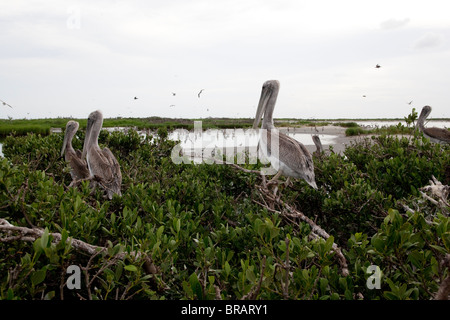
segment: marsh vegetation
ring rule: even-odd
[[[259,188],[261,176],[223,164],[176,164],[171,161],[171,152],[176,143],[167,139],[167,129],[159,129],[157,139],[142,136],[132,129],[125,132],[102,130],[99,139],[100,145],[108,146],[117,157],[122,171],[122,196],[107,200],[99,188],[92,194],[88,181],[75,188],[69,188],[71,177],[67,165],[60,156],[63,134],[8,136],[3,145],[4,158],[0,158],[0,218],[14,226],[41,230],[39,237],[23,239],[23,234],[0,230],[0,299],[336,299],[432,299],[450,272],[441,262],[450,251],[449,203],[423,189],[433,176],[444,184],[450,184],[450,147],[433,144],[417,134],[401,139],[387,135],[363,139],[347,148],[343,154],[328,153],[314,156],[317,191],[298,179],[289,187],[280,186],[281,200],[270,203]],[[286,213],[281,201],[307,216],[331,236],[327,239],[313,236],[311,225]],[[80,289],[69,290],[65,283],[68,277],[67,268],[72,265],[80,266],[82,272]],[[369,267],[375,265],[381,269],[380,289],[368,287]],[[102,250],[90,255],[65,239],[76,239]],[[332,244],[339,246],[347,262],[348,274],[343,274]],[[85,133],[80,130],[73,142],[74,148],[81,149]],[[262,164],[239,165],[246,170],[259,170]]]

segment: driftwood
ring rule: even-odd
[[[447,198],[450,192],[450,186],[444,185],[433,176],[432,175],[432,180],[429,181],[430,185],[424,187],[419,189],[422,197],[428,200],[433,204],[440,208],[443,214],[449,215],[448,209],[450,205]],[[428,192],[431,195],[428,195],[422,191]]]
[[[442,281],[440,286],[438,292],[436,293],[435,300],[449,300],[450,292],[450,254],[447,254],[444,259],[442,263],[443,266],[449,271],[449,275]]]
[[[44,230],[37,228],[20,227],[12,225],[5,219],[0,219],[0,232],[5,234],[5,236],[0,238],[0,242],[10,242],[19,240],[22,241],[34,241],[39,238],[44,234]],[[90,244],[78,239],[68,238],[67,240],[76,251],[82,252],[92,256],[96,256],[101,252],[106,251],[107,247],[98,246]],[[138,251],[132,251],[128,254],[135,259],[145,259],[144,269],[147,274],[154,274],[158,273],[158,269],[147,255]],[[61,241],[62,237],[60,233],[49,233],[53,238],[53,243],[58,243]],[[127,253],[119,253],[114,256],[114,261],[126,259]]]

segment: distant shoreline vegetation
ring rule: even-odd
[[[194,121],[201,120],[203,129],[222,129],[245,128],[251,128],[253,122],[253,118],[211,118],[193,119],[171,118],[152,117],[144,118],[124,118],[118,117],[104,119],[103,127],[132,127],[138,130],[157,130],[161,128],[165,128],[169,130],[180,129],[192,130],[194,127]],[[280,118],[275,120],[276,127],[328,126],[327,125],[341,126],[347,128],[346,135],[351,136],[365,134],[379,134],[383,133],[396,134],[407,134],[412,133],[413,126],[403,126],[404,119],[389,119],[385,118],[381,119],[300,119]],[[79,122],[81,131],[86,128],[86,119],[60,118],[47,118],[45,119],[0,119],[0,138],[4,138],[11,134],[18,136],[25,135],[31,133],[46,135],[50,134],[51,128],[60,128],[64,130],[66,123],[70,120],[75,120]],[[392,125],[388,127],[369,129],[365,129],[359,126],[355,121],[399,121],[399,125]],[[450,121],[450,119],[437,119],[436,117],[435,121]]]

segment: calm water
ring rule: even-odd
[[[216,129],[210,129],[202,132],[189,132],[186,130],[175,130],[169,134],[169,139],[175,141],[179,141],[182,147],[194,145],[200,145],[201,142],[204,146],[215,147],[235,147],[246,146],[250,147],[257,146],[258,140],[258,136],[257,131],[253,130],[231,129],[224,130]],[[286,132],[287,135],[306,145],[314,145],[312,138],[312,134],[306,133],[292,133]],[[336,135],[317,134],[321,140],[322,144],[326,145],[328,144],[332,144],[337,137]]]
[[[257,145],[258,137],[254,130],[230,129],[223,130],[221,129],[209,129],[200,132],[181,130],[174,130],[169,135],[169,140],[180,140],[180,145],[183,149],[190,148],[200,148],[204,147],[215,148],[225,148],[254,147]],[[355,121],[362,127],[371,128],[389,126],[393,125],[396,126],[399,122],[406,126],[405,121],[386,120],[388,121]],[[287,132],[287,134],[307,146],[314,145],[312,138],[312,134]],[[437,121],[431,120],[426,122],[426,126],[444,128],[450,128],[450,121]],[[323,145],[333,144],[337,136],[333,135],[318,134]],[[124,130],[128,128],[117,127],[115,128],[104,128],[109,131],[120,130]],[[0,156],[3,156],[2,149],[2,143],[0,143]],[[141,134],[147,134],[142,131]]]
[[[374,128],[378,127],[379,128],[383,127],[396,126],[400,123],[406,126],[406,122],[403,120],[389,120],[385,121],[353,121],[355,122],[362,127],[370,128]],[[425,121],[425,126],[430,127],[446,128],[450,128],[450,121],[429,120],[431,121]],[[353,120],[348,120],[351,121]]]

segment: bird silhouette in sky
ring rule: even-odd
[[[176,96],[176,93],[172,92],[172,95],[175,96]]]
[[[2,104],[7,106],[11,108],[14,108],[9,104],[7,103],[2,100],[0,100],[1,103],[2,101]]]
[[[376,68],[380,68],[382,67],[378,64],[374,67]]]
[[[407,103],[409,104],[410,105],[411,105],[413,101],[411,101]]]
[[[203,89],[202,88],[198,94],[198,98],[200,98],[201,93],[205,90]]]
[[[135,100],[139,99],[135,96],[134,99]]]

